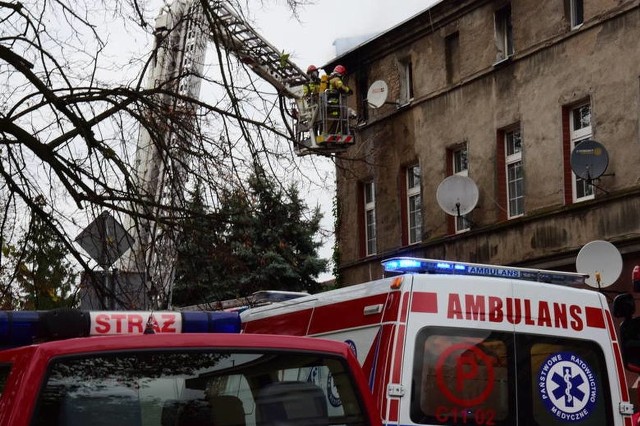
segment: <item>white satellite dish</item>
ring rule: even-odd
[[[580,273],[588,275],[586,282],[589,286],[596,288],[603,288],[612,285],[619,277],[622,271],[623,264],[621,254],[615,246],[607,241],[595,240],[584,245],[577,255],[576,262],[576,270]]]
[[[479,195],[478,189],[474,181],[470,178],[466,176],[456,175],[451,175],[444,179],[438,186],[436,194],[437,201],[442,210],[448,214],[454,216],[463,216],[471,212],[475,207],[478,201]]]
[[[367,93],[367,100],[368,104],[375,108],[379,108],[384,105],[387,99],[388,93],[388,88],[387,83],[381,80],[378,80],[372,83]]]

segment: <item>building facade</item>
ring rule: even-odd
[[[613,243],[623,256],[622,276],[609,289],[615,291],[630,290],[632,267],[640,263],[640,1],[636,0],[443,0],[431,8],[334,59],[327,69],[339,63],[348,67],[348,84],[356,91],[349,101],[358,114],[355,146],[337,159],[339,276],[341,286],[358,283],[382,277],[381,260],[397,255],[575,271],[576,256],[584,245],[597,239]],[[479,199],[468,215],[453,216],[444,212],[435,196],[443,179],[455,174],[471,178],[476,185]],[[595,180],[583,179],[575,174],[570,162],[576,147],[590,140],[600,145],[598,162],[607,167]],[[372,82],[384,81],[388,94],[385,103],[374,108],[369,98]]]

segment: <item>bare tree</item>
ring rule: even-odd
[[[79,231],[102,212],[107,210],[142,243],[143,258],[130,258],[119,266],[145,269],[139,294],[122,293],[107,287],[99,290],[117,298],[119,307],[138,308],[154,295],[161,303],[167,294],[167,277],[151,267],[149,253],[160,259],[163,249],[170,258],[177,236],[175,227],[179,218],[190,215],[185,190],[196,177],[206,184],[208,205],[216,207],[219,191],[231,184],[242,183],[246,172],[258,164],[275,175],[295,169],[291,132],[287,129],[286,103],[226,47],[212,30],[216,20],[218,0],[174,0],[189,11],[179,14],[167,8],[172,23],[162,27],[143,0],[80,1],[74,0],[29,0],[22,2],[0,1],[0,187],[3,209],[0,222],[3,243],[23,218],[33,214],[54,227],[79,265],[88,272],[97,267],[73,241]],[[115,32],[148,40],[148,50],[121,63],[114,61],[112,41]],[[207,59],[190,55],[184,34],[193,31],[204,35],[192,39],[209,45]],[[294,15],[304,1],[286,0]],[[240,2],[233,7],[239,12],[249,4]],[[3,280],[2,285],[11,286],[11,280]],[[46,208],[36,201],[46,199]],[[197,67],[188,62],[201,61]]]

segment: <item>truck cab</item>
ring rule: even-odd
[[[6,348],[0,351],[0,424],[16,426],[75,425],[110,426],[249,426],[278,424],[287,425],[381,425],[359,364],[347,345],[323,340],[284,336],[259,336],[239,334],[239,319],[236,313],[208,312],[119,312],[67,313],[43,320],[49,313],[0,312],[0,343]],[[26,343],[31,339],[40,343]]]

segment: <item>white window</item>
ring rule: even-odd
[[[375,188],[373,182],[368,182],[364,184],[364,200],[365,222],[366,255],[368,256],[376,253],[376,228],[375,205]]]
[[[453,160],[452,168],[454,175],[468,176],[468,153],[467,146],[465,143],[464,145],[456,149],[452,153],[452,162]],[[456,233],[464,232],[470,230],[469,222],[465,216],[455,216],[455,229]]]
[[[407,58],[400,61],[400,89],[399,104],[402,105],[409,103],[413,98],[413,88],[412,65],[411,58]]]
[[[582,142],[591,138],[592,134],[591,119],[591,108],[589,104],[584,104],[570,110],[570,132],[571,152]],[[593,186],[585,180],[578,177],[572,172],[572,182],[573,198],[574,202],[589,200],[595,197]]]
[[[505,132],[504,136],[505,150],[506,183],[507,192],[508,217],[513,218],[524,214],[524,185],[522,165],[522,141],[520,129],[514,129]]]
[[[581,26],[584,21],[583,4],[583,0],[569,0],[569,8],[571,28],[574,29]]]
[[[407,200],[408,228],[409,244],[413,244],[421,241],[422,231],[421,189],[421,179],[420,166],[418,165],[407,168]]]
[[[513,55],[514,51],[511,15],[511,8],[509,4],[495,12],[495,31],[497,54],[497,61],[502,61]]]

